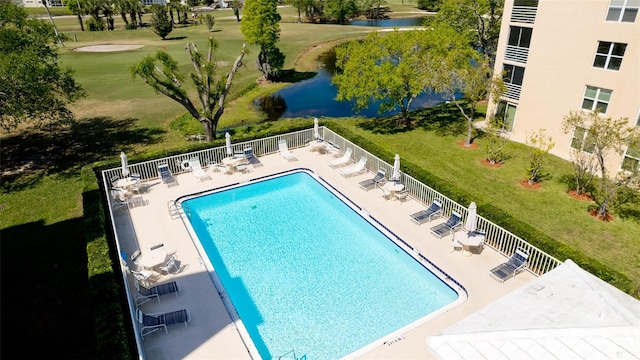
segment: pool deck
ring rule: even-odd
[[[277,154],[260,157],[261,166],[253,168],[253,172],[228,174],[206,170],[213,179],[200,182],[190,173],[175,175],[180,185],[168,188],[157,179],[146,181],[147,191],[142,194],[144,206],[116,209],[114,218],[121,247],[128,255],[140,248],[143,254],[153,245],[163,243],[168,251],[175,251],[181,268],[179,274],[161,276],[158,283],[176,280],[181,288],[179,296],[163,295],[160,302],[153,300],[140,307],[145,313],[162,312],[186,308],[192,316],[187,328],[180,325],[170,326],[168,335],[162,330],[144,337],[146,359],[243,359],[251,357],[219,295],[182,220],[170,216],[167,203],[181,196],[296,168],[307,168],[312,170],[382,223],[389,229],[420,252],[465,287],[469,296],[466,302],[401,335],[381,340],[359,359],[430,359],[435,358],[426,345],[426,337],[436,334],[535,278],[531,273],[523,272],[503,283],[499,283],[489,276],[490,269],[507,259],[486,245],[481,254],[465,255],[458,251],[452,251],[450,235],[439,239],[430,234],[429,227],[446,220],[441,218],[419,226],[410,221],[409,215],[425,207],[411,198],[405,201],[385,200],[377,189],[363,191],[357,183],[373,176],[371,172],[346,178],[340,175],[340,171],[327,165],[332,156],[311,152],[308,147],[291,150],[298,160],[289,162]],[[137,293],[130,281],[131,294]]]

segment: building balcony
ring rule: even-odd
[[[505,60],[526,64],[527,62],[529,49],[527,48],[508,45],[507,44],[505,54]]]
[[[512,12],[510,21],[514,22],[534,24],[537,11],[537,7],[521,6],[514,6]]]

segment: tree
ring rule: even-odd
[[[341,101],[348,100],[353,102],[356,111],[368,107],[372,101],[380,101],[380,113],[401,107],[401,120],[406,123],[410,122],[409,113],[413,101],[421,92],[430,90],[433,86],[432,67],[436,65],[430,55],[429,33],[422,31],[395,31],[386,35],[380,35],[376,32],[371,32],[364,40],[350,42],[338,47],[336,51],[336,66],[338,70],[331,81],[338,86],[337,99]]]
[[[597,171],[597,164],[594,157],[590,154],[581,150],[571,148],[570,151],[571,160],[574,174],[573,180],[574,184],[573,189],[578,196],[589,191],[591,188],[594,177],[595,178]]]
[[[70,68],[61,69],[58,64],[58,56],[55,44],[57,37],[51,24],[38,19],[30,19],[23,8],[10,1],[0,1],[0,119],[2,128],[8,131],[16,128],[21,124],[29,124],[39,126],[47,124],[60,124],[74,121],[74,115],[66,106],[85,95],[84,89],[74,81],[73,72]]]
[[[205,23],[209,32],[211,32],[211,30],[213,27],[215,23],[215,17],[210,14],[206,14],[205,17]]]
[[[468,33],[460,33],[455,29],[440,23],[434,30],[429,32],[434,38],[433,56],[440,60],[435,62],[433,69],[436,78],[434,87],[437,92],[442,93],[445,99],[455,104],[467,121],[467,132],[464,146],[470,146],[473,138],[473,122],[475,118],[475,111],[479,102],[485,100],[491,92],[496,100],[505,92],[504,81],[499,77],[493,75],[489,60],[467,45]]]
[[[279,41],[280,35],[280,29],[279,22],[281,18],[277,11],[277,2],[272,0],[246,0],[244,7],[244,14],[241,25],[241,31],[249,44],[255,44],[260,46],[260,52],[257,58],[256,63],[258,69],[266,80],[272,80],[277,78],[284,64],[285,57],[275,45]]]
[[[235,15],[238,22],[242,21],[241,20],[239,14],[243,4],[238,0],[234,0],[231,2],[231,6],[233,10],[234,15]]]
[[[85,1],[83,0],[79,0],[75,1],[66,1],[65,4],[70,13],[77,16],[78,22],[80,26],[81,31],[85,31],[84,26],[83,19],[83,15],[87,14],[86,13],[86,12],[81,4]]]
[[[491,164],[497,164],[501,163],[510,156],[504,149],[509,140],[506,133],[503,132],[503,124],[500,122],[490,121],[485,129],[486,149],[486,159]]]
[[[165,40],[167,35],[171,33],[173,29],[173,22],[168,16],[167,7],[163,5],[156,5],[158,4],[152,6],[153,15],[150,21],[151,22],[152,30],[164,40]]]
[[[618,195],[620,189],[639,179],[640,174],[636,171],[618,173],[612,176],[607,173],[607,160],[614,154],[621,155],[626,146],[635,147],[640,146],[640,128],[630,126],[628,118],[621,118],[614,120],[610,117],[605,117],[597,112],[571,111],[564,119],[562,124],[564,133],[574,132],[573,148],[592,154],[599,167],[600,180],[593,198],[598,206],[597,216],[606,220],[610,204],[619,200]],[[575,137],[576,133],[583,134],[581,138]]]
[[[492,62],[495,56],[499,35],[504,4],[504,0],[443,0],[437,13],[433,20],[433,26],[444,24],[452,27],[459,33],[468,33],[473,35],[472,41],[474,48],[479,48],[486,58]]]
[[[551,137],[546,135],[546,129],[539,129],[539,130],[530,135],[526,142],[530,149],[529,165],[526,170],[526,174],[529,185],[540,182],[542,175],[542,171],[545,158],[549,152],[555,145]]]
[[[355,0],[326,0],[324,9],[325,15],[329,17],[332,21],[342,25],[349,20],[356,17],[361,13]]]
[[[217,49],[217,42],[212,38],[208,39],[208,51],[206,58],[199,52],[195,43],[187,43],[185,48],[194,69],[189,75],[197,91],[201,109],[197,109],[190,99],[183,85],[184,77],[179,71],[177,62],[167,53],[159,50],[154,56],[147,56],[129,69],[134,78],[137,76],[141,78],[156,91],[170,98],[179,103],[196,119],[203,125],[206,140],[210,141],[216,137],[217,125],[225,109],[225,101],[232,84],[233,77],[242,64],[242,60],[245,54],[245,44],[242,48],[231,69],[227,75],[226,84],[217,72],[218,66],[213,52]]]
[[[304,4],[306,0],[287,0],[286,3],[293,6],[297,11],[297,22],[299,23],[303,22],[301,20],[301,10],[304,6]]]

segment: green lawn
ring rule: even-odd
[[[113,344],[126,343],[121,334],[101,328],[119,318],[117,292],[109,258],[110,252],[103,229],[96,182],[88,167],[119,163],[118,153],[124,149],[132,160],[150,154],[199,146],[185,141],[182,133],[173,129],[187,126],[175,120],[186,112],[176,103],[158,94],[138,79],[132,81],[127,68],[140,59],[162,48],[171,53],[186,71],[190,67],[184,48],[186,41],[195,41],[203,49],[207,36],[213,36],[221,42],[217,55],[224,72],[239,53],[242,41],[238,23],[230,10],[211,12],[217,19],[212,33],[207,32],[205,25],[176,28],[164,42],[148,28],[126,31],[119,16],[115,17],[117,30],[112,32],[80,32],[75,17],[59,17],[55,19],[59,29],[78,41],[69,40],[60,52],[60,62],[75,69],[77,79],[87,91],[88,97],[73,106],[79,123],[65,130],[13,132],[1,134],[3,167],[28,169],[3,178],[0,196],[0,228],[2,233],[3,315],[5,333],[23,334],[20,340],[5,343],[2,352],[28,349],[34,357],[120,358],[122,349]],[[383,133],[367,130],[380,125],[356,119],[338,119],[341,125],[392,153],[399,153],[402,159],[415,164],[471,194],[480,207],[490,204],[499,208],[561,242],[575,248],[630,277],[636,285],[640,284],[640,237],[639,209],[631,207],[614,215],[615,221],[607,223],[593,219],[585,213],[588,204],[568,197],[563,179],[571,172],[570,163],[550,156],[546,168],[550,175],[539,190],[524,189],[518,183],[525,171],[527,149],[519,144],[510,144],[511,157],[502,168],[487,168],[479,162],[484,154],[483,138],[476,139],[478,149],[462,149],[455,142],[463,139],[461,119],[448,123],[429,113],[417,116],[416,126],[406,131]],[[278,45],[287,57],[285,68],[305,72],[315,70],[315,57],[339,41],[366,35],[364,28],[329,25],[297,24],[295,8],[280,8],[283,16],[281,41]],[[248,124],[253,132],[276,131],[283,126],[312,125],[312,119],[281,120],[276,123],[261,123],[264,117],[252,107],[253,98],[275,90],[286,84],[255,85],[258,74],[254,64],[259,49],[251,47],[231,90],[231,98],[218,129]],[[96,44],[142,44],[143,49],[110,53],[74,52],[74,48]],[[403,5],[395,1],[389,5],[400,16],[417,10],[414,4]],[[190,128],[199,129],[196,120],[188,120]]]

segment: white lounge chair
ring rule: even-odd
[[[362,172],[366,171],[365,164],[366,166],[367,158],[364,156],[362,156],[357,164],[351,167],[341,170],[340,172],[342,176],[347,177],[362,173]]]
[[[338,167],[343,166],[351,162],[351,156],[353,151],[352,148],[347,148],[345,152],[342,157],[329,161],[328,164],[331,167]]]
[[[283,157],[284,158],[289,161],[297,160],[297,159],[293,153],[289,151],[286,140],[279,140],[278,142],[279,152]]]
[[[204,171],[204,170],[201,166],[199,158],[195,157],[189,160],[189,168],[190,168],[193,175],[198,181],[211,180],[213,179]]]

